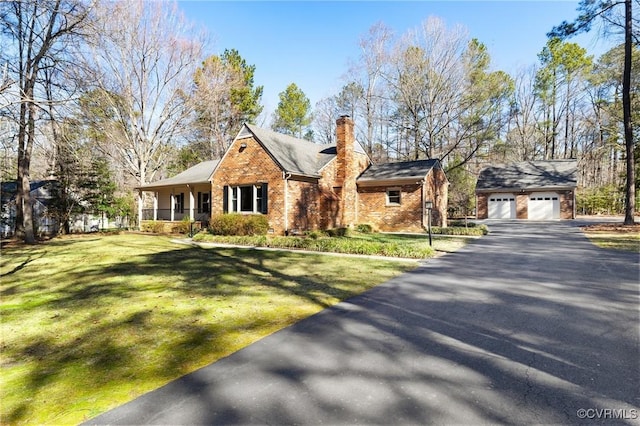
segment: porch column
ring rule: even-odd
[[[141,230],[141,226],[142,216],[143,205],[142,190],[138,190],[138,195],[137,199],[138,203],[138,222],[137,227],[139,231]]]
[[[153,195],[153,220],[156,221],[157,221],[158,211],[158,192],[154,192]]]
[[[170,198],[170,221],[174,221],[175,217],[175,196],[173,192],[172,191]]]
[[[194,199],[195,201],[194,192],[194,188],[187,185],[189,189],[189,215],[190,221],[194,221]]]

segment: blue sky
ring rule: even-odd
[[[492,59],[492,68],[513,74],[520,67],[536,63],[538,54],[547,42],[546,34],[553,26],[576,17],[578,1],[342,1],[234,1],[190,0],[177,3],[188,19],[207,28],[211,39],[211,54],[219,54],[226,49],[235,48],[248,63],[256,66],[255,84],[264,86],[263,105],[270,116],[277,106],[279,94],[291,83],[296,83],[311,100],[312,106],[322,98],[336,94],[343,85],[350,61],[358,57],[358,41],[374,23],[383,22],[399,34],[416,27],[429,16],[441,17],[449,28],[459,24],[466,26],[470,37],[478,39],[487,46]],[[598,57],[614,42],[599,43],[594,32],[571,39]]]

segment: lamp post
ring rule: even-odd
[[[428,220],[427,224],[428,224],[429,243],[431,247],[432,246],[432,242],[431,221],[431,211],[433,207],[433,201],[428,200],[430,201],[425,201],[425,209],[427,210]]]

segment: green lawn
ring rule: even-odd
[[[172,244],[168,237],[133,234],[58,238],[40,245],[4,248],[0,262],[0,329],[2,341],[0,364],[1,424],[76,424],[229,354],[271,333],[415,267],[418,263],[386,261],[296,253],[225,248],[205,249]]]

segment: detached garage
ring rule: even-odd
[[[550,160],[525,162],[502,166],[494,166],[483,169],[480,174],[476,186],[477,208],[477,219],[522,219],[539,221],[575,218],[575,191],[577,186],[576,173],[578,163],[574,160]]]

